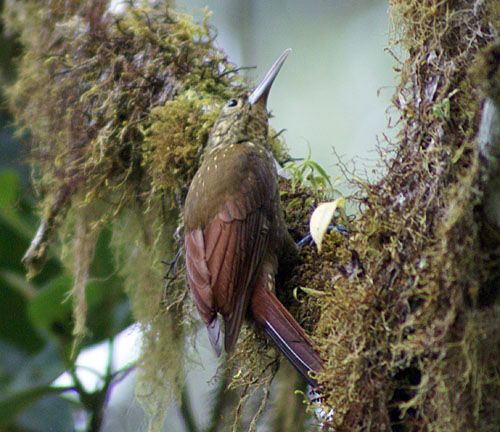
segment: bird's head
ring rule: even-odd
[[[275,79],[291,50],[287,48],[274,63],[264,78],[256,88],[250,93],[237,98],[232,98],[223,106],[219,115],[212,129],[208,142],[206,150],[210,151],[220,146],[242,143],[243,142],[252,142],[257,145],[267,146],[268,124],[268,120],[267,101],[270,90]]]

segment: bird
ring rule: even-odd
[[[263,79],[252,92],[230,99],[223,107],[212,128],[202,156],[202,161],[189,187],[184,206],[184,240],[187,281],[199,314],[207,329],[210,342],[218,357],[223,349],[229,353],[234,351],[243,321],[247,318],[265,331],[278,348],[310,385],[316,388],[317,382],[314,376],[322,367],[322,361],[305,332],[275,295],[276,276],[279,268],[298,257],[298,249],[287,229],[279,192],[276,165],[269,143],[267,100],[274,81],[291,50],[287,49],[276,60]]]

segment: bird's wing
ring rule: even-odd
[[[228,155],[228,163],[237,163],[241,165],[236,185],[230,185],[230,191],[223,192],[223,198],[216,214],[202,227],[187,232],[185,245],[188,281],[201,316],[207,325],[211,342],[216,352],[220,352],[219,328],[215,324],[217,311],[224,317],[225,331],[224,347],[229,352],[233,350],[240,331],[243,319],[247,311],[252,289],[264,255],[267,250],[277,194],[277,187],[271,167],[255,152],[251,151],[243,157],[236,155],[239,161],[232,161]]]
[[[220,326],[217,316],[217,313],[214,307],[213,294],[210,284],[211,279],[210,274],[205,257],[205,245],[203,233],[201,229],[195,229],[187,232],[185,236],[186,262],[186,267],[187,279],[197,308],[202,319],[206,325],[210,342],[218,357],[221,353]]]
[[[212,272],[215,294],[218,307],[224,318],[225,326],[225,349],[229,353],[234,349],[248,305],[257,273],[260,267],[269,239],[269,222],[263,213],[259,209],[247,214],[243,219],[234,218],[235,214],[226,208],[205,231],[208,240],[212,240],[218,244],[208,261],[208,265]],[[236,217],[240,216],[236,213]]]

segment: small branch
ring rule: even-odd
[[[485,217],[488,223],[497,228],[500,228],[500,113],[498,108],[489,97],[485,102],[483,107],[477,140],[480,152],[483,157],[488,170],[488,179],[485,191],[483,206]]]
[[[106,405],[107,397],[108,396],[107,391],[110,388],[106,388],[106,391],[98,392],[94,396],[91,400],[93,401],[93,405],[91,413],[91,418],[89,424],[89,431],[95,432],[99,432],[101,429],[102,423],[104,419],[104,409]]]
[[[113,359],[113,354],[114,340],[109,338],[108,345],[108,357],[104,384],[101,390],[94,393],[88,399],[88,405],[85,407],[91,412],[91,419],[89,423],[89,431],[100,431],[104,417],[104,412],[109,396],[111,385],[114,384],[113,378],[115,376],[112,371]]]
[[[185,427],[188,432],[198,432],[199,430],[194,417],[191,405],[191,402],[186,385],[183,389],[181,396],[180,414],[184,422]]]
[[[221,430],[220,423],[222,415],[227,404],[230,400],[230,392],[227,388],[229,381],[229,377],[230,369],[226,367],[218,384],[215,395],[215,403],[212,408],[211,413],[211,418],[209,426],[205,432],[216,432]]]
[[[48,249],[53,239],[54,234],[59,226],[59,224],[65,213],[74,190],[73,186],[64,186],[57,193],[49,209],[48,214],[43,217],[35,235],[28,249],[22,259],[22,262],[28,271],[28,278],[34,277],[42,268],[46,261]]]
[[[256,69],[256,66],[244,66],[242,67],[238,67],[233,69],[229,69],[219,74],[219,78],[220,78],[233,73],[235,74],[243,70],[249,70]]]
[[[124,380],[130,373],[136,369],[137,365],[136,363],[133,363],[128,366],[113,373],[112,378],[114,384],[116,384]]]
[[[82,367],[75,364],[69,366],[68,371],[75,385],[71,387],[78,393],[81,405],[89,413],[90,419],[88,423],[88,430],[94,432],[98,432],[101,428],[104,418],[104,414],[112,385],[120,381],[124,378],[134,369],[135,365],[132,365],[122,370],[113,373],[112,369],[113,361],[113,348],[114,340],[110,339],[108,345],[108,357],[105,374],[102,378],[104,382],[102,388],[90,394],[84,387],[77,374],[76,369]],[[90,368],[84,368],[88,370]]]

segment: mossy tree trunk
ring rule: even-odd
[[[304,296],[294,311],[311,333],[326,364],[319,376],[326,410],[333,409],[332,427],[338,430],[494,430],[500,422],[498,404],[499,317],[498,312],[499,227],[492,213],[498,186],[492,152],[498,137],[498,125],[487,130],[480,153],[477,138],[487,92],[496,111],[499,105],[498,46],[493,42],[500,11],[495,1],[399,1],[393,0],[390,6],[398,41],[408,53],[401,65],[401,82],[393,101],[400,112],[398,141],[380,154],[387,169],[375,183],[360,184],[356,198],[362,205],[348,237],[333,232],[325,238],[321,255],[312,247],[303,248],[304,261],[288,285],[314,288],[316,296]],[[141,391],[157,428],[170,398],[181,395],[183,336],[176,323],[192,324],[193,310],[186,298],[182,269],[163,287],[162,259],[173,258],[179,247],[173,239],[187,186],[197,166],[199,154],[221,102],[247,88],[221,51],[214,49],[212,30],[172,11],[166,2],[155,7],[140,6],[118,17],[107,13],[108,1],[89,2],[29,2],[11,2],[4,17],[12,30],[19,33],[25,48],[17,81],[10,90],[10,104],[21,126],[29,128],[33,138],[31,149],[36,187],[40,194],[42,225],[25,259],[32,273],[43,263],[48,246],[59,230],[67,234],[59,238],[73,246],[77,337],[85,335],[85,289],[99,229],[110,224],[114,237],[114,245],[137,320],[142,324],[145,335]],[[236,385],[268,388],[275,366],[261,338],[249,331],[235,356],[245,372]],[[298,235],[307,231],[307,211],[296,208],[297,199],[308,200],[307,189],[293,190],[283,184],[289,221]],[[282,143],[273,139],[275,155],[283,161]],[[274,423],[286,424],[281,407]],[[294,296],[281,292],[284,301]]]
[[[393,0],[390,9],[398,41],[408,52],[401,64],[401,81],[393,100],[400,113],[399,125],[401,132],[390,154],[383,153],[387,171],[378,182],[361,186],[362,211],[355,223],[355,232],[346,243],[344,253],[334,244],[326,252],[346,277],[337,279],[323,299],[321,317],[315,333],[322,353],[329,362],[322,375],[328,403],[336,411],[333,422],[339,430],[457,431],[466,430],[495,430],[500,423],[498,389],[499,327],[498,301],[499,279],[499,225],[484,216],[485,192],[493,183],[495,163],[480,153],[477,138],[486,95],[480,88],[498,88],[498,46],[493,46],[499,15],[498,3],[461,1],[427,2]],[[318,286],[334,277],[338,270],[316,273],[314,285]],[[492,137],[489,145],[499,147]]]

